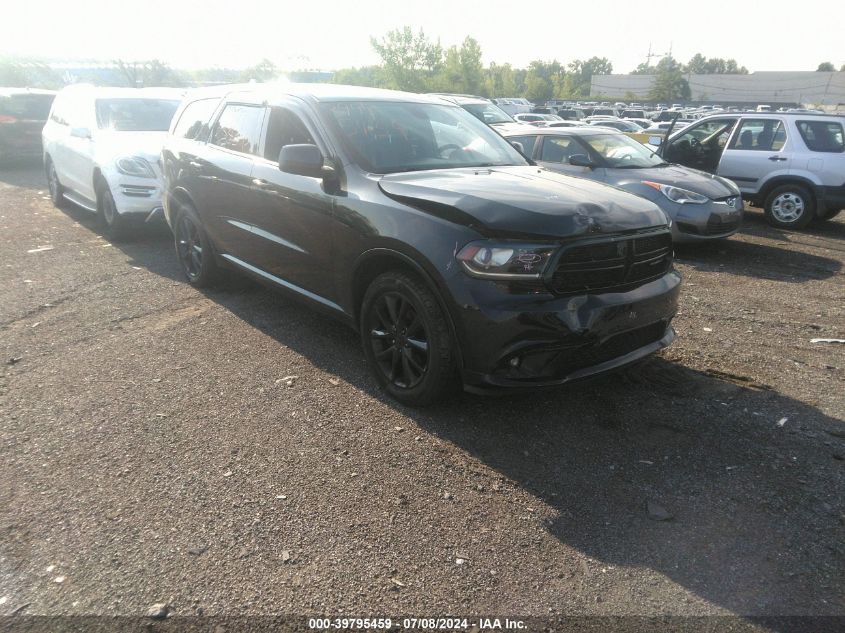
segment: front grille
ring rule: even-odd
[[[555,350],[541,350],[524,355],[518,369],[503,365],[502,369],[512,379],[563,378],[577,371],[595,366],[621,357],[662,339],[667,332],[667,322],[661,321],[649,325],[617,334],[602,343],[592,343]]]
[[[672,239],[669,231],[644,235],[623,236],[600,241],[573,244],[562,249],[548,284],[553,293],[562,294],[603,291],[641,284],[661,276],[671,269],[672,261]]]
[[[741,221],[739,218],[729,220],[725,220],[717,215],[711,215],[703,232],[707,235],[716,235],[731,232],[736,230],[739,228]]]

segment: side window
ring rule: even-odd
[[[298,144],[315,144],[314,140],[301,120],[295,113],[285,108],[273,107],[270,112],[270,117],[267,128],[267,133],[264,150],[264,158],[274,161],[278,160],[282,148],[287,145]]]
[[[733,138],[729,149],[771,151],[781,151],[786,141],[785,127],[782,121],[775,119],[743,119],[737,132]]]
[[[805,143],[810,150],[816,152],[839,153],[845,152],[845,142],[842,124],[836,122],[822,121],[797,121],[796,124],[800,134]]]
[[[178,137],[196,140],[206,140],[209,129],[209,123],[219,101],[216,97],[195,101],[186,106],[181,115],[179,120],[175,126],[173,134]]]
[[[213,127],[210,143],[223,148],[247,154],[258,154],[259,141],[265,108],[261,106],[234,104],[228,104]]]
[[[563,163],[568,163],[570,156],[578,154],[585,154],[588,152],[578,143],[573,138],[561,137],[546,137],[543,142],[540,158],[543,161]]]
[[[67,98],[63,96],[59,96],[55,100],[53,104],[50,116],[50,120],[61,125],[68,125],[66,112],[67,108]]]
[[[533,154],[534,148],[535,143],[537,138],[536,136],[520,136],[516,137],[511,137],[507,139],[511,142],[517,142],[523,145],[523,153],[526,157],[531,158]]]

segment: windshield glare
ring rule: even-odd
[[[96,114],[98,128],[116,131],[168,131],[171,120],[180,102],[176,100],[141,98],[119,98],[117,99],[97,99],[96,104]]]
[[[490,124],[514,122],[511,117],[497,106],[493,104],[467,104],[462,106],[466,110],[481,121],[489,125]]]
[[[364,170],[377,173],[455,168],[512,165],[527,165],[525,158],[509,143],[462,108],[444,105],[397,102],[362,101],[327,103],[322,106],[327,113],[330,122],[353,160]]]
[[[612,168],[648,168],[662,165],[665,161],[641,144],[621,134],[608,134],[583,137],[591,149],[601,156],[607,167]]]

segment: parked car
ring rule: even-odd
[[[554,122],[559,122],[563,120],[559,117],[551,114],[522,113],[514,116],[514,120],[519,123],[524,123],[537,126],[544,126]]]
[[[563,119],[568,120],[573,120],[578,121],[587,117],[583,109],[577,108],[569,108],[561,108],[557,110],[557,115]]]
[[[16,160],[24,160],[38,157],[42,154],[41,131],[47,119],[55,95],[53,91],[18,88],[0,88],[0,165]]]
[[[491,126],[507,125],[515,122],[513,118],[498,106],[487,99],[470,95],[465,95],[446,93],[431,93],[432,95],[440,97],[460,106],[481,121]]]
[[[622,110],[619,116],[624,119],[646,119],[646,114],[644,110],[640,108],[635,108],[632,106],[631,108]]]
[[[181,98],[181,91],[164,89],[98,88],[88,86],[71,86],[59,92],[51,108],[49,118],[42,132],[44,164],[51,198],[57,206],[66,199],[89,211],[98,214],[109,238],[121,239],[131,235],[134,221],[149,219],[162,210],[159,158],[162,143]]]
[[[595,180],[618,187],[654,202],[673,219],[672,230],[674,242],[694,242],[729,237],[741,227],[743,206],[739,189],[729,180],[677,165],[670,165],[642,144],[616,131],[582,127],[563,129],[540,129],[521,133],[512,129],[504,133],[505,137],[532,150],[527,155],[544,168],[560,173]]]
[[[425,95],[325,84],[290,85],[233,91],[212,107],[193,96],[178,111],[162,154],[166,190],[165,215],[174,232],[177,257],[189,284],[207,286],[220,266],[230,266],[298,297],[357,328],[371,372],[388,393],[405,404],[420,405],[439,400],[462,383],[470,389],[555,385],[627,365],[670,343],[680,279],[672,266],[671,235],[666,215],[653,203],[612,187],[537,169],[500,135],[453,103]],[[185,128],[202,130],[196,135],[179,134]]]
[[[635,123],[625,120],[620,119],[616,120],[610,119],[594,119],[588,123],[592,126],[599,126],[607,128],[611,128],[623,132],[638,133],[642,132],[642,127]]]
[[[802,229],[815,218],[830,219],[845,208],[845,145],[843,141],[843,118],[834,116],[803,113],[744,113],[740,114],[716,114],[695,122],[678,132],[673,132],[669,140],[661,146],[660,152],[666,160],[725,177],[737,183],[745,199],[754,205],[763,207],[766,219],[771,225],[781,228]]]

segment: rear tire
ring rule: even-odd
[[[129,237],[130,233],[129,227],[130,221],[125,216],[118,213],[114,199],[108,186],[104,181],[99,181],[97,188],[97,204],[98,216],[102,225],[104,235],[111,241],[124,241]]]
[[[765,201],[764,210],[766,221],[773,227],[785,229],[803,229],[815,218],[816,202],[814,196],[804,186],[789,184],[777,187],[769,193]]]
[[[380,386],[395,399],[405,405],[421,407],[446,399],[462,386],[457,369],[457,349],[445,315],[436,297],[422,280],[408,273],[393,271],[380,275],[367,288],[362,304],[360,324],[362,343],[369,367]]]
[[[212,247],[198,214],[191,204],[180,203],[173,227],[174,243],[177,257],[181,269],[189,284],[195,287],[208,287],[219,279],[219,270],[216,264]]]
[[[61,208],[64,203],[64,196],[63,198],[64,189],[60,182],[52,160],[49,156],[46,160],[45,169],[47,179],[50,198],[52,202],[57,208]]]

